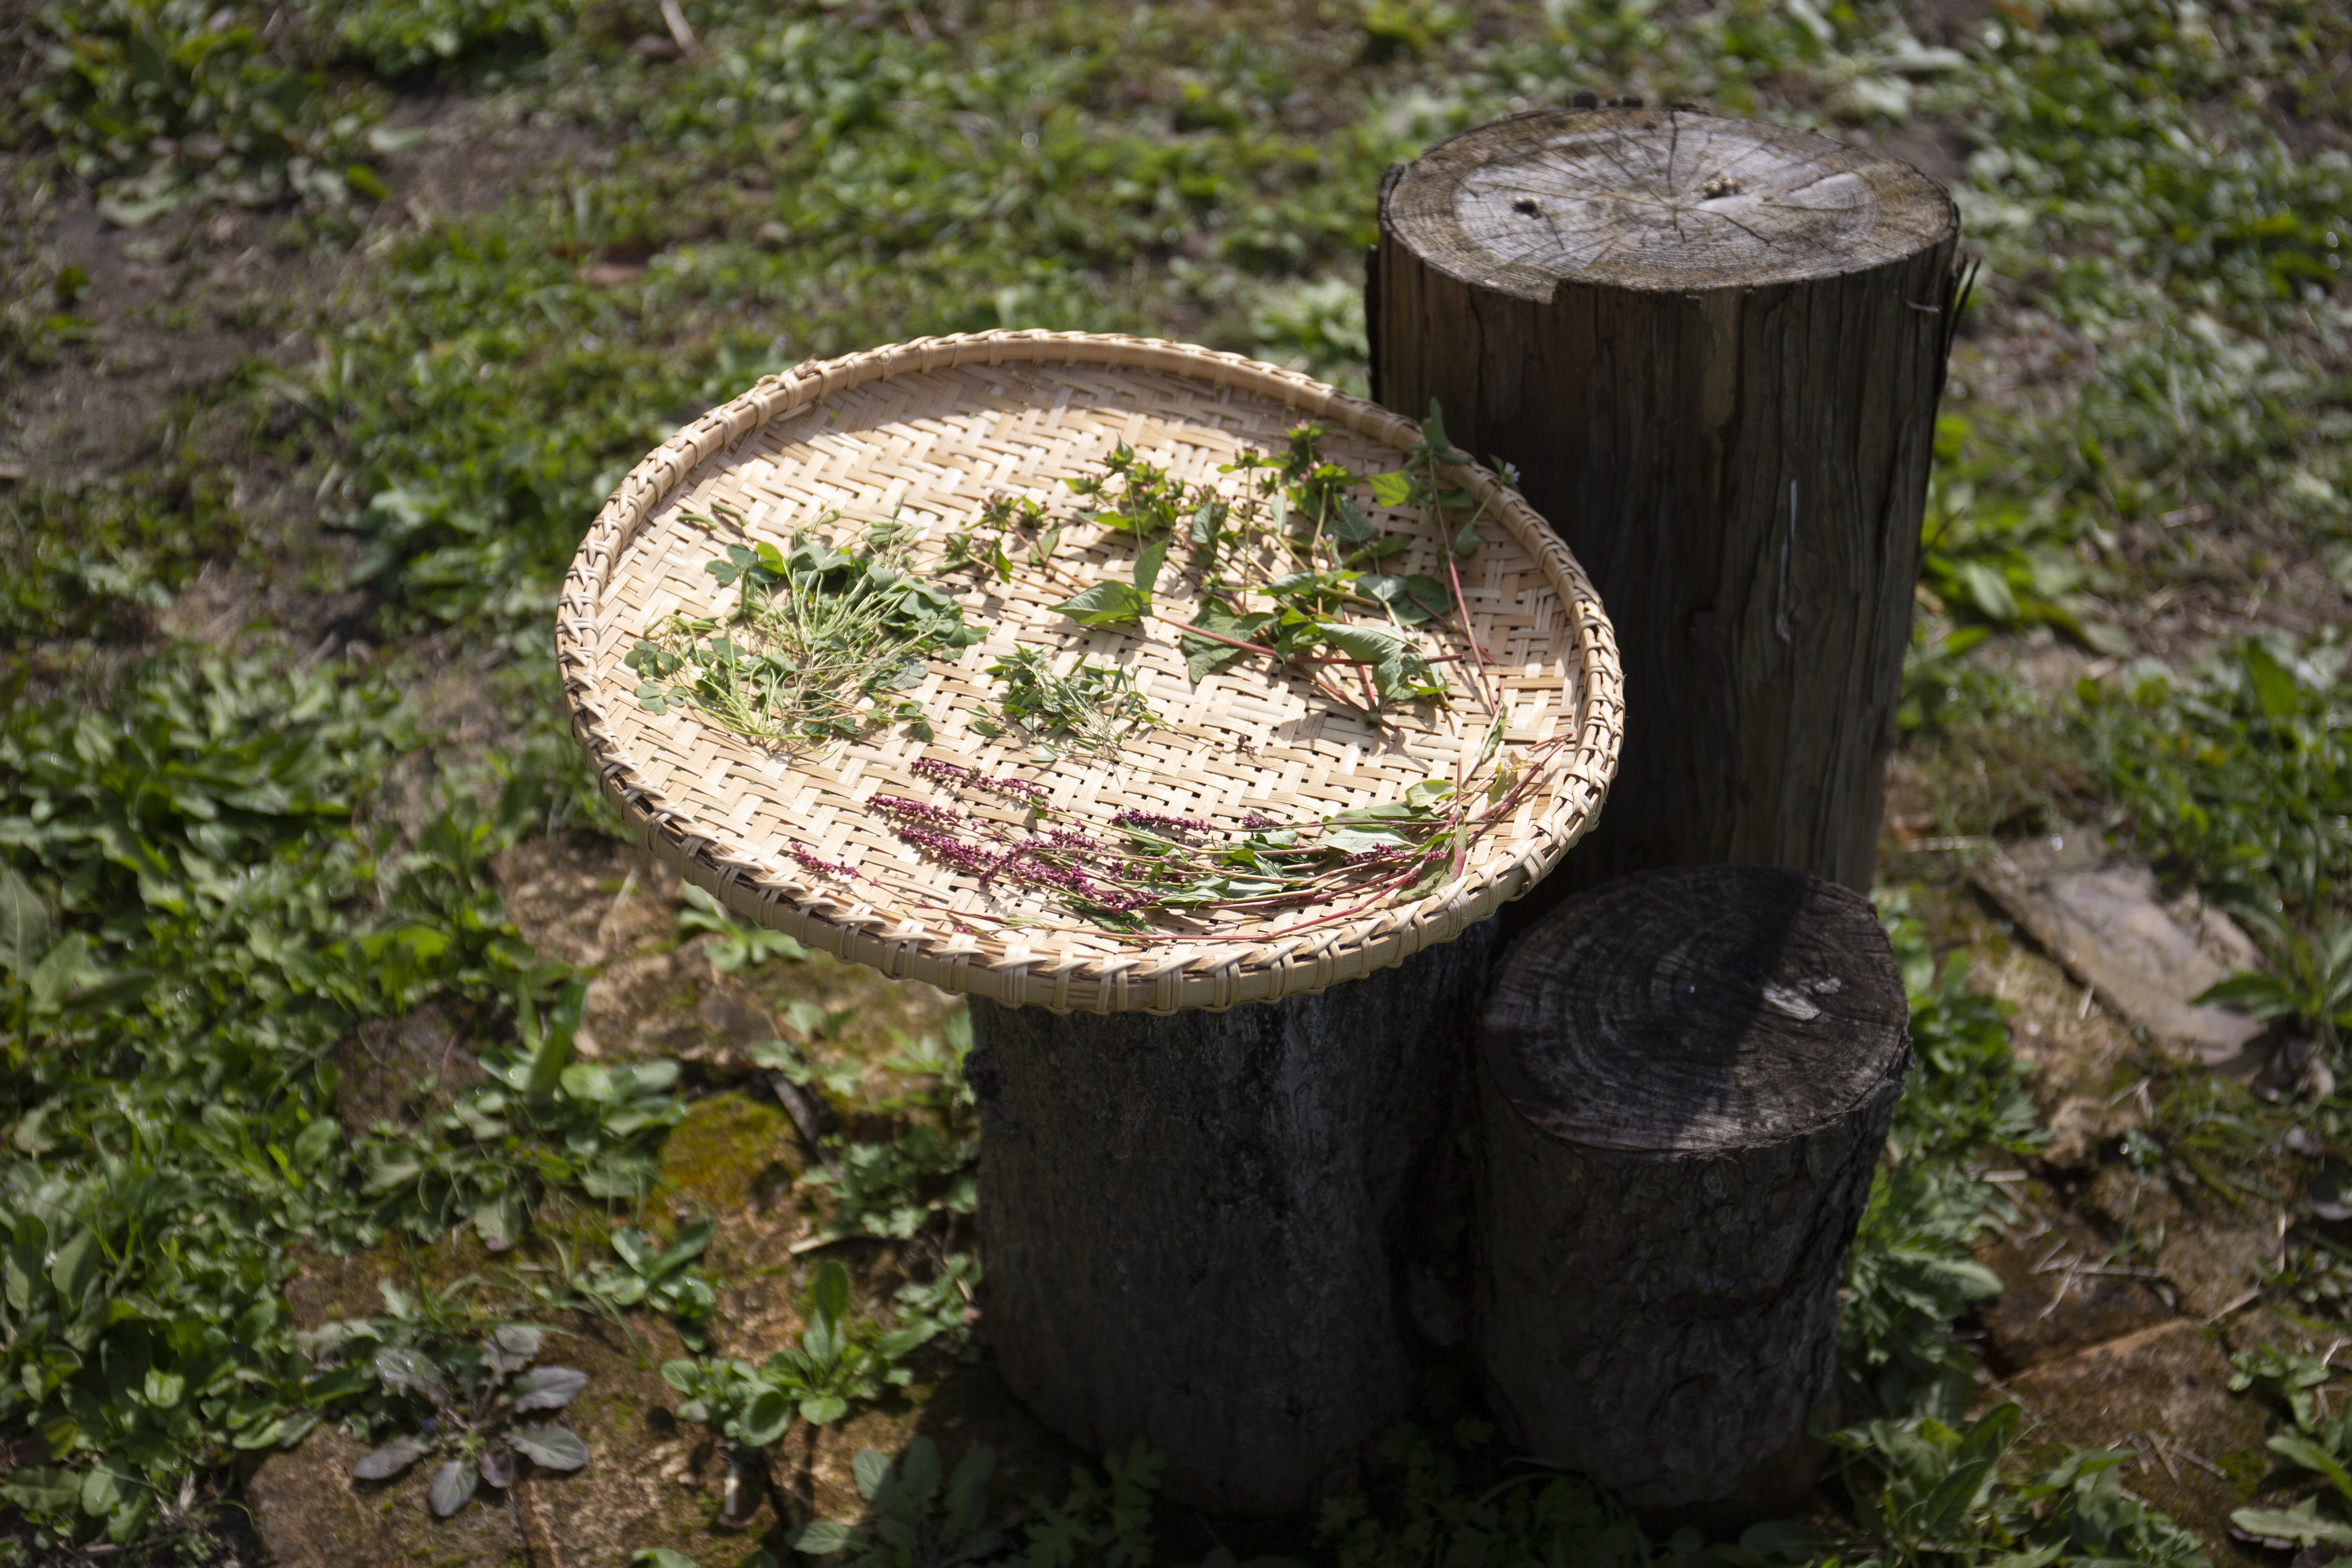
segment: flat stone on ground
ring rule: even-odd
[[[2200,1536],[2217,1565],[2256,1564],[2269,1560],[2228,1538],[2229,1514],[2252,1501],[2271,1462],[2264,1446],[2269,1414],[2254,1397],[2229,1392],[2231,1371],[2224,1348],[2189,1320],[2173,1320],[2067,1357],[2029,1367],[2006,1384],[2031,1418],[2039,1418],[2063,1441],[2078,1447],[2128,1447],[2138,1455],[2123,1471],[2123,1486]]]
[[[1979,1244],[1975,1259],[2003,1279],[2004,1293],[1979,1308],[1978,1320],[1986,1335],[1985,1349],[1993,1370],[2005,1375],[2166,1321],[2175,1315],[2147,1280],[2109,1259],[2110,1247],[2093,1227],[2063,1213],[2042,1217],[2041,1223]]]

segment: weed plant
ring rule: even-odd
[[[395,138],[371,134],[386,78],[498,89],[511,123],[603,150],[516,183],[493,208],[406,221],[393,192],[340,294],[283,306],[321,352],[200,391],[312,480],[331,520],[355,535],[383,638],[436,628],[452,648],[503,656],[514,749],[394,839],[376,785],[417,742],[388,680],[268,658],[136,662],[73,702],[15,696],[0,722],[0,1020],[7,1027],[0,1422],[30,1443],[0,1487],[34,1552],[100,1531],[128,1548],[187,1519],[187,1490],[373,1393],[285,1321],[289,1251],[468,1218],[514,1170],[559,1190],[646,1131],[606,1127],[613,1099],[500,1082],[506,1133],[340,1126],[331,1053],[353,1024],[446,998],[478,1019],[543,1017],[571,977],[542,967],[507,923],[487,868],[500,847],[596,809],[555,712],[544,626],[579,530],[629,464],[683,419],[792,361],[920,333],[1005,325],[1172,331],[1359,377],[1363,322],[1353,283],[1381,169],[1452,130],[1588,88],[1857,130],[1958,134],[1969,164],[1956,195],[1989,266],[1940,442],[1927,586],[1950,634],[1925,649],[1904,721],[1923,742],[2041,770],[2029,788],[1986,777],[1962,826],[2022,822],[2062,796],[2111,795],[2168,870],[2319,945],[2343,912],[2334,673],[2306,652],[2234,661],[2084,699],[2081,718],[2027,717],[1957,643],[2036,624],[2104,647],[2127,625],[2126,574],[2221,581],[2230,531],[2337,541],[2352,525],[2352,414],[2340,387],[2346,159],[2293,136],[2342,108],[2343,10],[2297,0],[2216,10],[2163,0],[2021,0],[1924,45],[1897,7],[1708,0],[1668,8],[1560,0],[1498,19],[1408,0],[1339,17],[1325,55],[1302,34],[1193,27],[1164,12],[1044,10],[877,9],[874,28],[729,0],[690,5],[703,53],[658,64],[612,24],[554,0],[442,0],[259,8],[121,3],[51,5],[29,22],[31,96],[0,110],[27,187],[95,188],[116,222],[158,222],[172,205],[257,198],[308,214],[287,244],[341,247],[399,167]],[[2025,1142],[1996,1018],[1944,973],[1913,978],[1920,1060],[1854,1260],[1848,1384],[1885,1418],[1853,1437],[1855,1489],[1881,1508],[1851,1556],[1941,1562],[2188,1561],[2178,1537],[2118,1502],[2103,1457],[2034,1468],[1985,1425],[1923,1412],[1961,1363],[1948,1324],[1980,1290],[1965,1251],[1990,1197],[1971,1162]],[[4,640],[71,663],[95,637],[121,637],[243,533],[227,470],[194,462],[5,496]],[[1579,1479],[1532,1473],[1496,1491],[1448,1435],[1395,1440],[1396,1496],[1331,1517],[1324,1548],[1344,1563],[1801,1562],[1789,1541],[1648,1542]],[[2142,1143],[2235,1180],[2288,1123],[2343,1154],[2345,1097],[2291,1112],[2214,1089],[2165,1102]],[[967,1131],[935,1131],[940,1155],[857,1161],[877,1179],[834,1214],[930,1243],[955,1220]],[[13,371],[89,363],[104,345],[69,268],[28,258],[0,343]],[[1061,1509],[1080,1525],[1013,1551],[1139,1564],[1150,1555],[1148,1477],[1139,1464]],[[908,1455],[887,1511],[915,1532],[911,1549],[869,1527],[856,1553],[955,1552],[971,1540]],[[2296,1464],[2283,1539],[2333,1548],[2337,1480]],[[384,1151],[482,1163],[437,1186],[357,1190]],[[917,1310],[945,1325],[962,1296],[946,1271]]]
[[[2086,682],[2079,692],[2087,750],[2109,794],[2125,811],[2144,851],[2168,873],[2211,897],[2261,915],[2313,918],[2341,907],[2352,868],[2352,703],[2337,676],[2344,649],[2325,644],[2286,658],[2257,640],[2208,660],[2185,680],[2156,668],[2137,669],[2116,689]]]

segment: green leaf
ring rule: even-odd
[[[433,1446],[429,1439],[415,1435],[403,1435],[369,1452],[355,1465],[352,1473],[355,1479],[371,1480],[388,1479],[403,1472],[417,1459],[431,1452]]]
[[[1979,561],[1965,561],[1957,564],[1954,574],[1960,587],[1978,612],[1994,622],[2005,624],[2018,619],[2020,607],[2005,574],[1996,566]]]
[[[814,1556],[830,1556],[864,1544],[864,1537],[848,1526],[830,1521],[814,1521],[790,1532],[785,1536],[785,1543],[797,1552]]]
[[[59,1248],[48,1272],[52,1285],[69,1310],[79,1310],[96,1279],[102,1258],[96,1229],[83,1228]]]
[[[1334,514],[1329,522],[1329,531],[1335,537],[1347,543],[1361,544],[1377,537],[1381,531],[1345,496],[1336,496]]]
[[[549,1426],[518,1426],[509,1432],[509,1438],[514,1447],[545,1468],[559,1471],[576,1470],[589,1463],[590,1454],[583,1441],[574,1433],[564,1427]]]
[[[428,1489],[428,1504],[435,1516],[446,1518],[453,1514],[474,1497],[479,1479],[478,1464],[472,1457],[446,1460],[435,1473]]]
[[[1133,588],[1144,597],[1144,603],[1148,605],[1169,549],[1169,542],[1162,540],[1148,545],[1139,552],[1132,572]]]
[[[1278,618],[1271,611],[1237,616],[1223,599],[1212,596],[1204,600],[1192,626],[1239,641],[1256,641],[1261,632]],[[1247,651],[1205,637],[1186,635],[1180,637],[1180,650],[1186,656],[1188,679],[1196,687],[1204,678],[1244,656]]]
[[[1106,580],[1052,607],[1055,612],[1068,616],[1087,626],[1105,626],[1137,624],[1152,606],[1151,595],[1130,584]]]
[[[616,1091],[611,1072],[597,1063],[575,1062],[563,1066],[558,1080],[563,1093],[574,1100],[588,1104],[604,1104],[614,1099]]]
[[[521,1371],[538,1355],[543,1342],[542,1331],[528,1324],[501,1324],[481,1342],[484,1363],[499,1373],[511,1373]]]
[[[1412,491],[1412,477],[1409,471],[1400,470],[1370,476],[1370,481],[1376,503],[1384,508],[1397,508],[1406,504]]]
[[[659,1256],[646,1271],[656,1277],[667,1275],[700,1256],[715,1236],[716,1221],[708,1216],[700,1216],[680,1226],[671,1247]]]
[[[2021,1411],[2014,1403],[2006,1403],[1987,1413],[1967,1428],[1948,1469],[1919,1506],[1918,1529],[1927,1539],[1937,1542],[1958,1541],[1969,1512],[1978,1506],[1994,1479],[1994,1468],[2013,1440]]]
[[[2242,660],[2263,716],[2274,721],[2290,718],[2297,712],[2302,704],[2294,679],[2261,642],[2250,639],[2242,647]]]
[[[702,1568],[698,1560],[672,1548],[659,1546],[637,1549],[629,1561],[634,1564],[643,1564],[649,1568]]]
[[[1346,656],[1379,667],[1392,666],[1401,659],[1407,645],[1391,634],[1369,626],[1327,623],[1318,628],[1322,642]]]
[[[739,1434],[740,1441],[751,1447],[765,1447],[778,1441],[789,1428],[793,1414],[793,1402],[782,1390],[770,1388],[756,1395],[745,1407]]]
[[[46,908],[34,889],[12,868],[0,864],[0,969],[21,979],[29,975],[52,944],[52,931]]]
[[[1423,439],[1439,462],[1453,461],[1454,452],[1444,426],[1440,404],[1433,395],[1430,401],[1428,413],[1423,423]]]
[[[892,1471],[893,1465],[889,1456],[872,1448],[863,1448],[856,1456],[853,1462],[853,1476],[860,1497],[870,1502],[874,1500]]]
[[[295,1139],[291,1151],[292,1161],[299,1168],[309,1170],[317,1167],[341,1139],[341,1127],[331,1116],[318,1116]]]
[[[850,1279],[845,1267],[836,1258],[827,1258],[819,1269],[810,1287],[809,1302],[812,1315],[830,1329],[846,1320],[850,1299]]]
[[[846,1401],[835,1394],[815,1394],[803,1399],[798,1407],[802,1417],[815,1426],[826,1425],[841,1418],[847,1411]]]
[[[0,1472],[0,1500],[34,1515],[58,1513],[74,1507],[79,1500],[82,1481],[69,1472],[53,1468],[26,1468]]]
[[[2347,1501],[2352,1501],[2352,1477],[2338,1458],[2298,1433],[2284,1432],[2273,1435],[2267,1443],[2271,1449],[2296,1464],[2323,1475]]]
[[[532,1047],[525,1090],[535,1101],[551,1099],[561,1081],[584,1005],[587,988],[585,982],[573,980],[563,987],[550,1012],[539,1041],[529,1042]]]
[[[69,994],[90,972],[88,938],[77,931],[58,942],[26,977],[30,1010],[38,1015],[59,1011]]]
[[[2231,1516],[2231,1524],[2247,1534],[2277,1543],[2278,1549],[2320,1545],[2352,1546],[2352,1524],[2321,1514],[2317,1497],[2306,1498],[2291,1510],[2249,1508],[2234,1510]]]
[[[377,1351],[373,1363],[378,1379],[388,1390],[418,1394],[437,1406],[448,1403],[449,1393],[437,1367],[422,1353],[405,1348],[389,1347]]]
[[[100,1517],[107,1515],[124,1502],[128,1495],[125,1480],[110,1468],[102,1464],[85,1473],[80,1490],[80,1505],[86,1514]]]
[[[46,1270],[47,1230],[39,1217],[26,1214],[16,1222],[6,1255],[0,1258],[0,1284],[4,1284],[6,1302],[13,1310],[22,1315],[47,1303],[53,1294]]]

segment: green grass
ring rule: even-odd
[[[2029,632],[2126,655],[2135,600],[2159,584],[2240,584],[2255,555],[2352,545],[2352,393],[2341,352],[2352,164],[2297,128],[2346,111],[2352,20],[2323,0],[2244,5],[2019,0],[1927,48],[1892,4],[1580,0],[1486,10],[1408,0],[1189,13],[1072,5],[688,5],[700,53],[663,62],[631,45],[668,32],[656,5],[489,0],[261,5],[107,0],[47,5],[26,23],[27,92],[0,110],[16,169],[0,356],[12,375],[87,369],[105,346],[79,276],[39,237],[58,205],[88,196],[121,224],[257,203],[335,279],[266,308],[312,347],[223,374],[174,418],[239,440],[167,438],[128,473],[17,484],[0,493],[0,1016],[11,1057],[0,1199],[7,1250],[0,1429],[36,1443],[0,1492],[29,1518],[17,1537],[173,1535],[183,1477],[217,1496],[248,1452],[373,1396],[315,1375],[285,1322],[289,1248],[471,1231],[528,1248],[531,1199],[595,1239],[657,1126],[625,1131],[530,1078],[389,1132],[337,1123],[333,1050],[356,1025],[441,1000],[487,1037],[560,1003],[570,977],[522,943],[498,898],[489,861],[532,833],[603,820],[558,715],[547,628],[558,580],[587,521],[629,465],[683,420],[797,360],[923,333],[1025,326],[1175,333],[1362,384],[1360,265],[1381,170],[1454,130],[1580,89],[1693,102],[1841,132],[1942,127],[1968,157],[1958,199],[1987,267],[1939,431],[1922,617],[1901,723],[1949,832],[2105,822],[2173,878],[2319,943],[2343,917],[2348,858],[2339,641],[2234,651],[2050,700],[2000,671]],[[1959,1436],[1968,1349],[1952,1329],[1989,1286],[1968,1253],[1993,1205],[1982,1163],[2035,1148],[2036,1130],[2001,1017],[1893,903],[1920,1055],[1854,1255],[1843,1359],[1859,1433],[1850,1540],[1648,1541],[1581,1481],[1503,1476],[1500,1447],[1458,1396],[1389,1445],[1381,1490],[1328,1514],[1313,1550],[1339,1563],[1503,1563],[1540,1549],[1590,1561],[1986,1560],[2048,1531],[2018,1524],[2017,1499],[2082,1523],[2062,1552],[2185,1563],[2179,1541],[2105,1492],[2095,1466],[2056,1482],[2010,1455],[2001,1483],[1931,1541],[1896,1504],[1941,1484]],[[390,662],[373,672],[277,645],[209,663],[155,639],[156,615],[208,564],[279,563],[287,539],[236,502],[247,464],[292,472],[356,550],[352,574]],[[938,1243],[971,1205],[970,1126],[936,1049],[939,1095],[887,1103],[780,1048],[779,1064],[853,1118],[832,1218],[892,1246]],[[2281,1137],[2352,1157],[2352,1095],[2275,1108],[2231,1087],[2167,1073],[2137,1158],[2284,1181]],[[472,210],[413,221],[400,188],[402,94],[446,90],[576,146]],[[497,748],[434,737],[397,693],[458,662],[480,670]],[[2301,1238],[2277,1297],[2331,1322],[2352,1293],[2326,1247]],[[1088,1562],[1147,1538],[1111,1488],[1050,1549]],[[2011,363],[2054,344],[2049,378],[2010,388]]]

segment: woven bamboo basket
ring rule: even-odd
[[[1013,1005],[1102,1012],[1214,1009],[1319,991],[1451,939],[1538,880],[1596,817],[1613,772],[1622,727],[1622,679],[1612,632],[1588,579],[1540,519],[1484,468],[1447,475],[1485,504],[1484,547],[1461,561],[1464,595],[1507,718],[1501,761],[1539,768],[1515,810],[1479,837],[1452,879],[1423,895],[1373,908],[1294,908],[1214,919],[1161,917],[1143,934],[1107,931],[1038,898],[929,862],[864,805],[878,793],[921,800],[938,795],[911,767],[925,757],[1035,780],[1075,819],[1100,823],[1131,807],[1237,828],[1253,817],[1312,823],[1339,811],[1396,801],[1415,782],[1451,775],[1493,722],[1467,696],[1405,710],[1374,731],[1269,659],[1246,657],[1192,687],[1173,625],[1087,631],[1049,608],[1083,583],[1129,572],[1132,541],[1081,521],[1061,479],[1097,468],[1120,440],[1177,478],[1238,495],[1243,479],[1216,471],[1244,447],[1277,453],[1298,423],[1323,421],[1325,457],[1367,474],[1402,468],[1415,424],[1303,376],[1185,345],[1122,337],[1021,331],[928,339],[798,367],[702,416],[636,465],[592,525],[569,574],[558,609],[558,654],[576,732],[604,789],[652,849],[740,917],[885,973]],[[625,658],[647,627],[668,614],[719,615],[734,597],[705,568],[731,542],[785,541],[833,511],[843,543],[886,519],[921,528],[914,568],[953,593],[987,640],[931,662],[913,690],[935,731],[927,743],[898,723],[823,751],[780,752],[736,735],[693,710],[646,710]],[[996,715],[986,665],[1021,643],[1129,669],[1163,723],[1134,738],[1116,763],[1067,755],[1043,766],[1016,737],[986,740],[971,722]],[[1051,573],[1024,568],[1011,580],[939,569],[945,541],[995,491],[1037,499],[1066,525]],[[1398,572],[1445,572],[1437,523],[1366,507],[1390,531],[1413,537]],[[1163,581],[1162,609],[1182,621],[1198,608],[1194,585]]]

